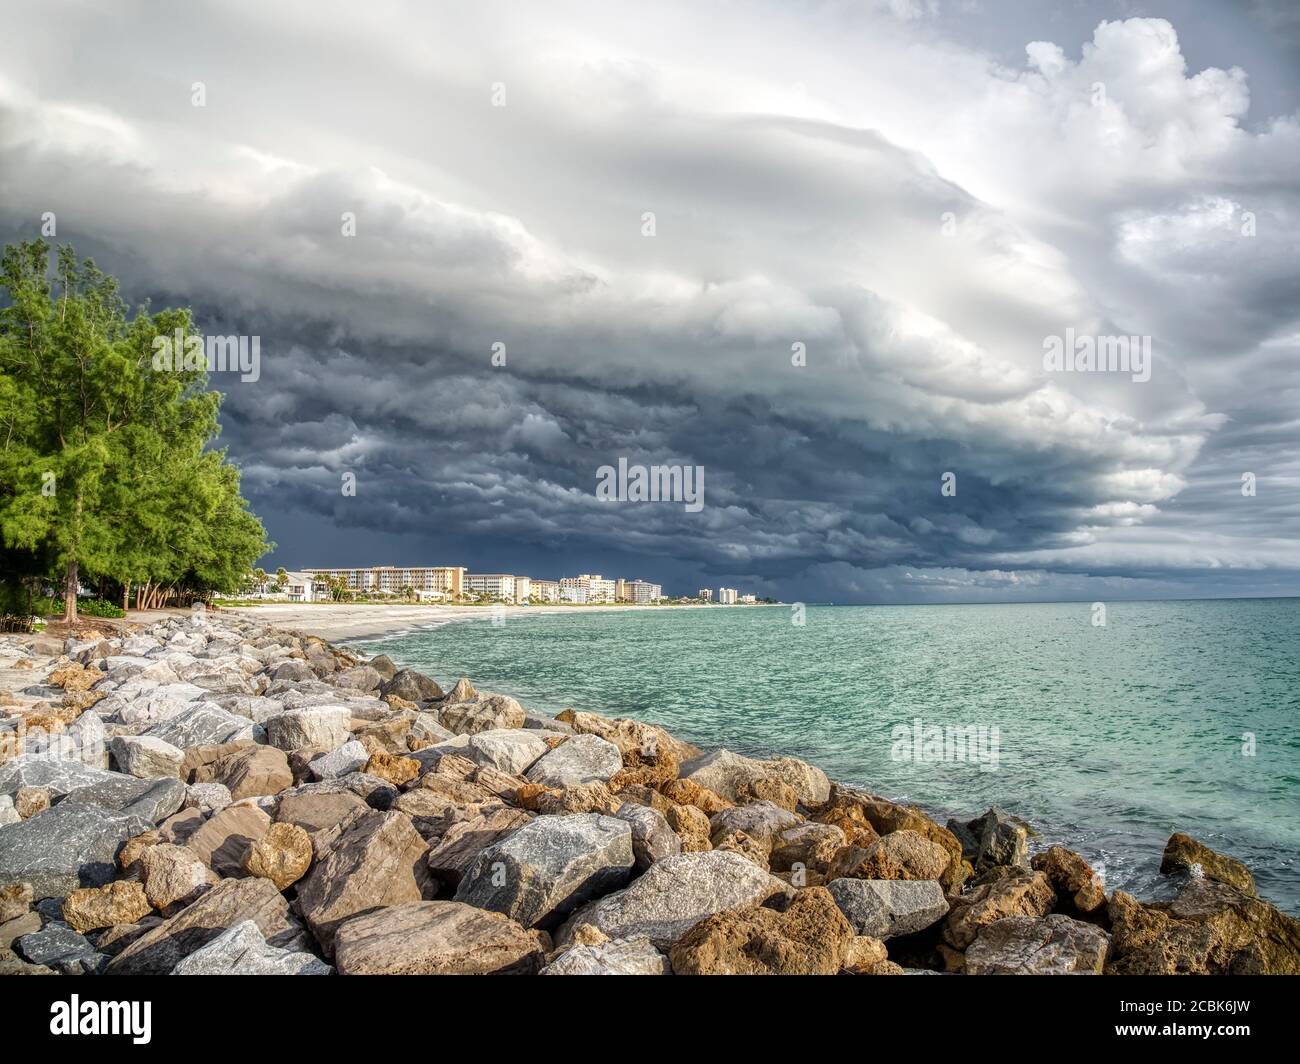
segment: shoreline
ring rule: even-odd
[[[1160,869],[1181,887],[1173,901],[1152,903],[1112,889],[1079,854],[1059,844],[1030,855],[1032,826],[998,808],[944,827],[919,808],[832,780],[816,765],[791,756],[747,757],[724,748],[697,747],[656,724],[571,710],[549,719],[463,678],[448,692],[426,674],[231,610],[122,626],[59,641],[48,635],[0,638],[6,681],[28,685],[2,704],[15,746],[0,763],[0,899],[15,930],[14,949],[0,950],[0,970],[36,974],[788,974],[1300,974],[1300,922],[1258,897],[1249,868],[1184,834],[1170,836]],[[444,622],[476,611],[442,607]]]

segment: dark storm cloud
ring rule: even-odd
[[[1300,591],[1296,498],[1298,128],[1294,116],[1247,122],[1248,71],[1186,69],[1172,26],[1154,18],[1099,25],[1091,43],[1033,41],[1015,68],[959,44],[962,24],[940,5],[810,6],[798,21],[778,6],[709,12],[667,6],[647,20],[580,4],[502,21],[490,6],[432,20],[403,8],[239,4],[200,14],[178,50],[179,25],[144,3],[111,12],[19,6],[23,51],[6,54],[0,82],[0,225],[8,238],[34,234],[44,211],[140,298],[192,305],[207,331],[261,336],[262,375],[254,385],[224,379],[223,444],[243,467],[245,491],[279,543],[274,564],[442,563],[551,576],[583,568],[663,579],[673,592],[726,582],[789,598],[933,601]],[[1042,339],[1066,330],[1154,337],[1153,380],[1042,373]],[[705,467],[705,509],[599,501],[596,470],[619,461]],[[72,62],[65,47],[69,32],[101,43]],[[1258,475],[1257,496],[1240,494],[1241,472]],[[203,81],[208,105],[191,107],[192,82]],[[942,473],[957,474],[956,496],[940,494]]]

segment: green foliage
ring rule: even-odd
[[[5,572],[75,584],[77,577],[173,587],[197,595],[237,590],[253,562],[269,549],[263,527],[240,496],[238,471],[226,462],[225,452],[208,448],[217,435],[220,394],[209,389],[204,368],[154,368],[155,337],[196,336],[188,309],[139,310],[129,317],[115,280],[65,246],[59,249],[53,276],[49,272],[49,243],[39,240],[6,246],[0,265],[0,284],[10,303],[0,310],[0,542]]]

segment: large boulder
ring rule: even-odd
[[[98,952],[90,941],[61,921],[50,921],[39,931],[19,937],[15,942],[15,951],[32,964],[45,966],[67,975],[100,974],[109,957]]]
[[[436,682],[427,676],[415,670],[407,668],[398,670],[391,678],[382,684],[381,691],[383,696],[395,696],[413,703],[437,700],[444,698],[444,692]]]
[[[266,719],[265,724],[269,744],[285,751],[304,749],[333,750],[341,746],[351,738],[350,728],[351,714],[347,707],[338,705],[292,709]]]
[[[815,887],[800,891],[784,912],[760,906],[719,912],[696,923],[673,944],[670,955],[674,974],[723,975],[835,975],[845,965],[855,933],[825,888]]]
[[[0,764],[0,795],[14,796],[20,789],[31,787],[45,788],[52,796],[65,795],[72,791],[122,775],[90,766],[79,760],[46,757],[32,754],[24,754]]]
[[[148,779],[164,777],[179,777],[184,755],[183,751],[170,743],[155,737],[144,735],[135,736],[125,735],[113,738],[109,745],[114,760],[121,771],[138,778]]]
[[[1273,906],[1221,882],[1194,877],[1173,901],[1142,904],[1126,892],[1116,892],[1107,904],[1112,936],[1112,953],[1107,974],[1300,974],[1300,920],[1283,914]]]
[[[132,880],[121,880],[98,887],[82,888],[73,891],[63,900],[62,913],[65,922],[76,932],[85,932],[122,924],[134,923],[150,913],[152,909],[140,882]]]
[[[539,817],[482,851],[459,884],[454,899],[510,916],[524,926],[553,926],[581,903],[619,887],[629,879],[634,861],[631,825],[616,817],[593,814]]]
[[[760,904],[775,894],[787,892],[787,885],[736,853],[709,851],[678,854],[660,859],[628,887],[586,905],[575,912],[557,934],[557,943],[568,944],[576,928],[590,923],[610,939],[646,935],[659,948],[664,950],[702,919],[723,910]]]
[[[522,729],[525,722],[525,710],[515,699],[502,695],[481,695],[477,699],[467,702],[444,705],[440,711],[442,725],[459,735],[471,735],[491,730],[512,729]]]
[[[665,729],[655,725],[624,718],[607,718],[596,714],[568,709],[557,715],[553,721],[579,734],[593,734],[614,743],[627,760],[639,763],[649,759],[665,758],[675,765],[700,756],[700,751],[693,746],[675,738]]]
[[[827,883],[827,889],[857,934],[884,940],[917,932],[935,924],[947,914],[949,906],[940,883],[930,880],[879,880],[840,878]]]
[[[631,826],[633,851],[636,871],[643,871],[660,859],[680,853],[682,848],[680,838],[672,829],[664,815],[649,807],[630,802],[624,802],[613,815],[626,821]]]
[[[138,815],[157,823],[167,818],[182,807],[187,795],[187,786],[177,778],[139,779],[114,772],[111,778],[70,792],[63,801],[96,806],[128,815]]]
[[[370,666],[363,664],[341,670],[334,675],[332,681],[336,687],[367,693],[378,690],[385,681],[377,670]]]
[[[554,959],[537,974],[553,976],[568,975],[668,975],[671,971],[668,960],[644,935],[630,938],[616,939],[594,944],[573,946]]]
[[[593,782],[606,782],[623,768],[621,751],[613,743],[594,735],[574,735],[539,758],[525,774],[529,781],[550,787],[562,788]]]
[[[520,729],[494,730],[473,734],[464,749],[465,755],[479,765],[487,765],[506,773],[515,775],[522,774],[540,758],[549,757],[548,746],[537,732]]]
[[[250,919],[233,925],[206,945],[188,955],[172,969],[172,975],[329,975],[331,968],[309,952],[283,949],[268,945],[256,922]]]
[[[194,783],[220,783],[227,787],[233,800],[276,794],[293,785],[293,775],[284,751],[271,746],[257,745],[232,752],[197,770],[194,775]]]
[[[793,788],[800,802],[808,806],[819,805],[829,800],[831,789],[830,781],[823,771],[794,758],[786,757],[758,761],[724,749],[715,751],[680,765],[681,777],[710,790],[733,802],[751,797],[754,784],[763,780],[779,780]]]
[[[152,830],[153,822],[139,815],[119,813],[96,806],[87,806],[66,800],[31,819],[0,827],[0,887],[21,883],[30,883],[36,898],[63,898],[79,887],[101,886],[116,877],[115,857],[126,839]]]
[[[405,814],[395,811],[373,811],[360,814],[343,828],[338,837],[324,849],[310,873],[298,884],[298,901],[303,916],[317,940],[328,953],[333,950],[334,936],[340,924],[349,918],[375,908],[422,900],[432,887],[425,860],[428,847]]]
[[[1253,876],[1247,867],[1239,861],[1216,852],[1197,840],[1185,834],[1175,833],[1169,838],[1162,856],[1160,871],[1165,874],[1177,873],[1200,874],[1209,879],[1225,883],[1250,896],[1257,896],[1257,891]]]
[[[463,807],[471,812],[462,819],[453,817],[429,852],[427,862],[430,873],[448,887],[457,887],[483,850],[528,824],[533,818],[529,812],[496,804],[474,803]],[[412,796],[422,792],[411,792]]]
[[[952,900],[952,907],[944,924],[943,936],[948,945],[958,950],[964,950],[975,940],[983,927],[1008,916],[1044,917],[1050,912],[1056,900],[1055,892],[1044,873],[1017,868],[1012,868],[1002,877],[974,889],[968,894]]]
[[[949,866],[950,856],[942,846],[911,830],[900,830],[881,837],[864,849],[856,847],[846,847],[833,861],[828,873],[835,878],[845,877],[878,880],[938,880]]]
[[[1028,839],[1030,832],[1028,826],[999,807],[993,806],[981,817],[965,822],[949,819],[947,827],[961,843],[964,858],[970,862],[977,874],[997,866],[1028,866]]]
[[[244,869],[249,875],[269,878],[281,892],[301,879],[309,869],[313,856],[312,842],[306,831],[296,825],[282,822],[272,824],[263,837],[253,843],[244,860]]]
[[[1092,913],[1101,907],[1106,901],[1103,882],[1100,877],[1079,854],[1059,845],[1055,845],[1034,856],[1030,863],[1032,869],[1046,874],[1057,895],[1061,907],[1085,914]]]
[[[344,787],[331,790],[301,790],[281,797],[276,806],[275,821],[297,825],[309,833],[328,828],[343,822],[352,814],[369,808],[364,798]]]
[[[266,834],[271,824],[270,818],[263,810],[251,805],[232,805],[213,815],[186,837],[184,844],[217,874],[223,877],[240,877],[244,875],[244,862],[252,846]]]
[[[195,746],[227,743],[239,738],[251,737],[256,726],[247,718],[230,713],[213,704],[200,702],[150,728],[145,734],[162,740],[182,750]]]
[[[248,920],[253,921],[266,939],[292,930],[287,902],[269,880],[257,878],[223,880],[184,909],[134,940],[113,958],[108,967],[111,974],[168,974],[186,957],[212,942],[226,929]]]
[[[192,850],[175,844],[159,843],[144,850],[138,863],[146,897],[152,907],[166,913],[171,907],[188,905],[217,883],[218,877]]]
[[[781,808],[769,801],[764,800],[724,809],[710,817],[710,834],[715,840],[728,833],[739,831],[762,843],[766,849],[777,833],[800,823],[799,815]]]
[[[331,779],[364,769],[371,756],[365,745],[354,739],[333,750],[314,759],[307,766],[312,777],[317,780]]]
[[[1109,937],[1101,928],[1060,914],[1043,917],[1013,916],[997,920],[983,927],[965,954],[965,973],[972,975],[1023,975],[1102,974],[1109,946]]]
[[[551,941],[544,931],[528,930],[506,916],[454,901],[407,902],[356,916],[340,925],[335,938],[335,962],[340,974],[532,974],[540,968]]]

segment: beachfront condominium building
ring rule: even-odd
[[[559,581],[532,579],[530,583],[530,601],[537,603],[557,603],[561,601],[561,587]]]
[[[739,602],[743,604],[757,604],[757,595],[750,593],[739,596]]]
[[[627,601],[642,605],[656,603],[662,598],[662,589],[660,585],[637,579],[626,582]]]
[[[615,582],[615,600],[619,602],[631,601],[628,590],[628,581],[622,578],[617,578]]]
[[[440,601],[455,601],[462,597],[464,590],[464,579],[466,571],[464,567],[411,567],[376,566],[363,568],[311,568],[304,570],[322,584],[329,580],[343,579],[348,591],[359,594],[400,595],[405,588],[410,588],[420,599]]]
[[[713,597],[713,591],[709,588],[702,588],[697,591],[697,598],[704,602],[710,602]]]
[[[720,588],[718,594],[718,602],[721,604],[736,604],[738,593],[736,589],[728,588]]]
[[[509,574],[466,574],[465,579],[465,587],[471,596],[484,596],[494,601],[511,602],[518,602],[517,577]]]
[[[616,582],[610,579],[606,579],[597,574],[581,574],[576,577],[561,578],[560,583],[562,592],[566,590],[583,592],[583,598],[565,598],[564,601],[579,601],[589,603],[611,603],[616,601]]]

